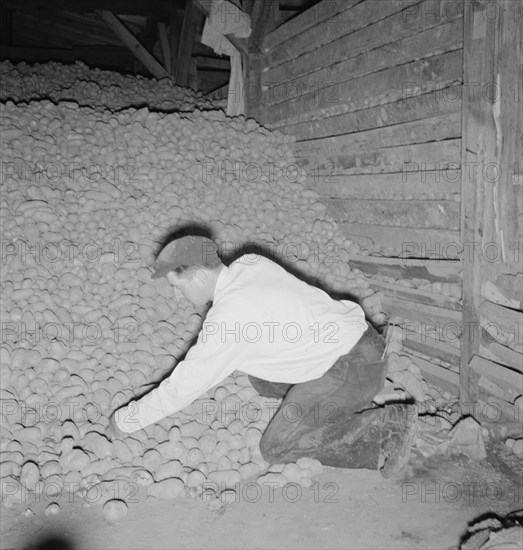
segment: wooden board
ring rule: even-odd
[[[169,74],[166,70],[140,43],[135,37],[112,12],[105,10],[100,10],[96,12],[107,25],[129,49],[141,63],[143,63],[153,76],[159,79],[164,78],[169,78]]]
[[[461,113],[455,112],[428,119],[418,120],[365,131],[358,131],[351,128],[345,128],[345,134],[331,137],[297,142],[295,146],[295,156],[314,156],[319,157],[337,155],[379,148],[438,141],[461,137]]]
[[[503,387],[500,385],[493,382],[484,376],[479,376],[479,386],[485,390],[489,394],[505,401],[510,404],[517,398],[519,394],[514,389],[507,386]]]
[[[494,284],[492,281],[485,281],[482,286],[482,294],[487,300],[496,304],[514,309],[523,310],[523,301],[517,293],[513,291],[513,289]]]
[[[389,315],[400,318],[414,321],[417,328],[421,330],[435,326],[437,331],[442,333],[442,337],[450,342],[457,343],[458,339],[453,335],[461,333],[461,312],[455,310],[413,302],[408,302],[403,299],[396,296],[388,295],[384,295],[382,302],[383,311]]]
[[[458,374],[425,359],[414,353],[407,353],[405,354],[410,357],[419,367],[425,380],[435,386],[451,392],[452,394],[457,395],[459,387],[459,376]]]
[[[458,231],[460,223],[460,206],[458,202],[441,200],[437,201],[426,200],[422,201],[410,200],[377,200],[341,199],[323,199],[323,201],[327,206],[327,211],[338,221],[353,223],[366,223],[380,226],[414,228],[438,228]]]
[[[369,25],[359,29],[326,45],[307,52],[306,55],[295,55],[294,58],[280,65],[272,66],[266,58],[265,62],[266,68],[263,78],[263,82],[277,83],[289,80],[314,71],[316,69],[354,57],[364,60],[367,53],[393,41],[397,41],[434,26],[458,20],[462,17],[462,6],[454,0],[443,0],[440,5],[442,14],[447,9],[455,9],[455,16],[438,18],[428,17],[418,17],[415,24],[406,18],[404,12],[397,13],[384,19],[374,21]],[[417,5],[423,10],[426,6],[435,7],[433,0],[425,0]],[[458,36],[462,39],[462,29],[457,29]],[[326,80],[333,81],[330,75]]]
[[[456,283],[460,282],[461,263],[459,261],[400,258],[395,258],[375,256],[353,255],[349,261],[351,268],[360,270],[367,275],[379,274],[397,279],[420,279],[432,282],[441,282]]]
[[[368,174],[392,172],[399,172],[407,168],[433,170],[453,168],[458,165],[461,145],[461,139],[448,139],[440,142],[395,146],[340,155],[328,155],[321,157],[297,157],[297,163],[310,174],[315,170],[318,176],[344,173],[345,174]]]
[[[297,78],[291,79],[288,75],[279,80],[273,80],[272,75],[263,74],[263,85],[270,88],[272,97],[276,99],[292,93],[294,96],[317,90],[320,95],[323,88],[354,80],[363,76],[419,59],[425,58],[462,48],[462,21],[458,20],[449,24],[429,29],[419,34],[388,43],[380,47],[364,53],[357,49],[358,55],[341,62],[336,58],[331,58],[326,63],[325,58],[317,69]],[[291,61],[291,68],[295,62]]]
[[[329,19],[338,13],[351,8],[355,4],[361,0],[330,0],[320,2],[270,33],[266,37],[263,44],[264,49],[268,50],[272,49],[295,36]]]
[[[416,90],[427,92],[445,88],[462,78],[462,51],[455,51],[412,62],[402,66],[390,68],[355,80],[332,85],[319,91],[313,91],[294,97],[272,98],[270,90],[262,92],[262,107],[268,110],[264,118],[263,123],[283,122],[299,122],[307,120],[311,112],[316,112],[321,109],[326,116],[362,109],[402,99],[416,94]]]
[[[448,88],[395,101],[367,108],[360,109],[353,112],[336,114],[332,116],[317,115],[312,113],[308,121],[292,124],[281,122],[274,122],[270,127],[295,136],[297,141],[319,138],[351,132],[362,131],[422,119],[428,119],[440,115],[461,112],[461,100],[458,94],[460,94],[461,86],[456,84]]]
[[[414,171],[407,170],[397,173],[362,175],[346,175],[334,173],[329,175],[320,175],[318,170],[311,168],[307,178],[308,187],[319,193],[322,197],[346,199],[355,198],[374,198],[391,199],[398,195],[413,195],[418,198],[423,195],[430,197],[434,194],[459,195],[461,174],[459,170],[424,171],[418,170],[413,166]]]
[[[498,330],[513,335],[515,344],[521,344],[523,341],[523,312],[514,310],[485,300],[478,308],[478,313],[482,327],[491,324]]]
[[[491,338],[482,336],[481,342],[478,353],[481,356],[497,363],[509,366],[513,369],[523,373],[523,354],[516,351],[495,341]]]
[[[502,387],[507,387],[519,395],[523,394],[523,375],[520,373],[476,355],[475,355],[470,362],[470,366],[474,371],[498,384]]]
[[[395,250],[398,256],[421,258],[429,258],[434,255],[439,256],[441,262],[456,259],[452,254],[457,248],[455,244],[459,242],[459,232],[439,229],[419,229],[401,228],[342,222],[338,222],[338,226],[345,235],[353,241],[359,244],[364,248],[372,248],[376,246]]]
[[[398,300],[402,300],[406,302],[413,302],[419,304],[439,307],[444,309],[448,309],[457,311],[461,311],[461,299],[452,297],[408,287],[398,284],[386,282],[380,280],[367,278],[371,288],[377,291],[381,291],[385,295],[390,296]]]
[[[297,57],[333,41],[358,29],[365,27],[371,23],[388,17],[392,14],[402,11],[409,3],[413,4],[419,0],[388,0],[384,2],[376,2],[367,0],[354,5],[336,14],[325,21],[318,22],[312,27],[307,29],[282,43],[276,48],[271,49],[266,53],[267,64],[275,66],[289,59]]]
[[[407,334],[403,341],[403,348],[414,353],[420,353],[427,357],[435,359],[453,367],[457,370],[459,366],[460,353],[459,349],[443,341],[437,340],[428,334],[423,335]]]

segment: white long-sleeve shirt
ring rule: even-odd
[[[350,301],[336,301],[325,292],[302,281],[271,260],[258,255],[245,255],[223,269],[217,279],[212,306],[209,310],[196,342],[170,376],[148,394],[118,411],[115,417],[116,424],[124,433],[136,431],[184,408],[236,370],[269,381],[295,384],[319,378],[329,369],[340,356],[349,352],[367,329],[363,311],[359,305]]]

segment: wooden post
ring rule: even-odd
[[[517,222],[512,174],[517,157],[515,142],[521,139],[521,11],[499,8],[495,14],[488,0],[477,0],[472,3],[465,3],[464,26],[464,53],[462,123],[462,186],[461,190],[462,222],[461,232],[463,256],[463,334],[461,342],[460,377],[460,398],[462,402],[478,403],[478,374],[471,369],[475,355],[479,354],[481,342],[480,307],[483,302],[482,289],[487,281],[496,281],[498,274],[505,270],[519,269],[509,265],[509,238],[514,235]],[[492,250],[499,251],[499,257],[492,260]]]
[[[165,69],[172,75],[171,71],[171,56],[170,47],[166,25],[166,24],[160,21],[157,25],[158,38],[162,55],[163,64]]]
[[[195,28],[198,12],[195,5],[194,0],[187,0],[184,15],[181,31],[175,74],[175,81],[177,85],[187,87],[189,84],[189,75],[192,56],[194,43]]]
[[[263,68],[263,40],[276,23],[276,14],[278,10],[277,0],[256,0],[252,8],[251,18],[252,32],[249,38],[249,54],[247,63],[245,69],[246,116],[257,119],[260,122],[262,111],[262,98],[261,75]]]
[[[181,18],[174,7],[170,10],[169,23],[169,28],[170,60],[170,68],[168,69],[174,80],[175,80],[176,68],[178,60],[178,55],[180,44],[181,26],[182,28]]]
[[[154,57],[123,24],[112,12],[104,10],[100,10],[96,12],[101,18],[113,31],[143,65],[158,79],[169,77],[169,73],[162,66]]]

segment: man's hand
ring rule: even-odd
[[[120,430],[115,421],[115,415],[117,411],[110,416],[108,426],[106,430],[106,437],[111,441],[117,438],[121,439],[125,437],[127,434],[121,430]]]

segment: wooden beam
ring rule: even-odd
[[[278,0],[256,0],[251,14],[252,32],[249,38],[249,53],[262,53],[262,45],[267,33],[271,31],[277,24],[277,19],[279,15],[278,10]]]
[[[377,279],[367,278],[371,288],[377,291],[382,291],[384,295],[393,297],[406,302],[413,302],[457,311],[461,311],[461,302],[459,298],[448,296],[435,292],[430,292],[408,287],[398,284],[386,282]]]
[[[158,38],[162,55],[163,64],[165,69],[172,75],[170,71],[170,66],[171,56],[169,40],[167,31],[166,24],[162,22],[158,22],[157,25]]]
[[[174,79],[175,77],[179,51],[182,25],[182,18],[178,14],[175,9],[172,9],[169,14],[169,33],[170,55],[169,66],[168,71]]]
[[[507,387],[518,395],[523,394],[523,375],[520,373],[476,355],[471,359],[470,366],[473,370],[502,387]]]
[[[159,79],[169,77],[169,73],[162,66],[144,47],[137,39],[112,12],[104,10],[100,10],[96,12],[101,18],[113,31],[135,56],[155,77]]]
[[[458,195],[460,191],[460,181],[461,175],[460,170],[418,171],[413,166],[415,171],[411,172],[407,170],[401,172],[381,174],[351,175],[332,174],[320,176],[314,173],[307,173],[307,185],[323,197],[335,199],[405,199],[408,194],[416,200],[424,199],[431,194]]]
[[[494,322],[500,325],[511,320],[521,325],[520,316],[511,310],[483,302],[482,288],[493,298],[492,289],[484,285],[489,281],[496,282],[510,260],[510,246],[517,239],[518,216],[512,175],[515,163],[519,161],[520,144],[516,145],[521,134],[521,97],[508,92],[497,97],[486,89],[509,90],[518,87],[521,77],[521,18],[507,10],[501,10],[494,19],[488,17],[489,0],[479,0],[469,4],[465,2],[464,66],[463,83],[472,83],[481,91],[463,93],[463,125],[462,166],[468,170],[462,174],[462,241],[476,246],[475,252],[464,257],[463,286],[463,322],[474,331],[463,340],[461,364],[461,389],[467,401],[474,401],[477,394],[478,378],[472,367],[474,358],[478,355],[480,343],[480,323]],[[489,261],[487,247],[493,243],[502,254],[495,262]],[[493,179],[487,167],[495,167],[497,171]],[[515,269],[521,271],[519,260]]]
[[[348,263],[352,269],[358,269],[367,275],[375,275],[379,274],[391,277],[395,279],[421,279],[433,282],[439,282],[456,283],[460,282],[461,261],[457,261],[436,259],[432,260],[428,259],[413,259],[409,258],[357,255],[352,255]]]
[[[407,200],[349,199],[338,198],[332,199],[324,198],[323,202],[327,207],[328,212],[338,221],[353,223],[362,223],[380,226],[388,226],[412,228],[438,228],[457,231],[459,227],[459,203],[447,200]],[[454,248],[459,251],[459,245]]]
[[[196,8],[196,0],[187,0],[181,30],[175,74],[175,83],[180,86],[189,87],[189,75],[194,43],[195,28],[198,11]]]
[[[230,71],[230,59],[227,57],[222,58],[216,57],[212,57],[198,56],[195,58],[199,70],[207,70],[227,72]]]

